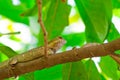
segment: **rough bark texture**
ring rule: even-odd
[[[25,73],[30,72],[37,70],[40,70],[46,68],[51,67],[55,65],[64,63],[78,61],[85,58],[93,57],[97,57],[110,55],[114,55],[114,51],[119,50],[120,48],[120,39],[119,39],[112,41],[113,42],[97,45],[93,45],[85,47],[79,48],[78,48],[71,50],[63,52],[56,54],[51,54],[47,57],[49,58],[45,58],[44,56],[27,61],[19,62],[18,62],[14,64],[10,65],[9,62],[11,60],[8,60],[0,64],[0,80],[14,76],[20,75]],[[26,53],[30,52],[28,53],[32,53],[29,51],[27,52]],[[40,49],[38,48],[37,48],[38,50]]]

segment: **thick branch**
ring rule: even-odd
[[[87,47],[84,47],[80,48],[67,51],[59,53],[60,54],[53,54],[48,56],[48,58],[44,58],[44,57],[37,58],[33,60],[24,62],[20,62],[14,65],[14,69],[13,70],[16,75],[19,75],[29,72],[35,71],[36,70],[40,70],[46,68],[51,67],[58,64],[62,64],[64,63],[78,61],[85,58],[93,57],[104,56],[109,55],[115,51],[120,49],[120,39],[116,39],[118,40],[112,41],[112,42],[99,45],[95,45]],[[8,73],[11,66],[8,64],[9,60],[7,61],[6,61],[0,64],[0,80],[6,78],[10,77],[15,76],[14,74],[9,75],[9,73]]]

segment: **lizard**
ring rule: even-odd
[[[29,61],[33,60],[37,58],[39,58],[45,55],[44,52],[44,50],[45,46],[40,46],[42,47],[34,48],[28,51],[21,54],[15,56],[9,59],[9,64],[11,65],[15,65],[15,64]],[[52,40],[48,43],[48,48],[47,53],[50,54],[55,54],[57,50],[61,48],[66,42],[62,37],[58,37]]]

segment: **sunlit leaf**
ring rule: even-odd
[[[10,58],[16,55],[17,55],[17,53],[9,47],[7,46],[0,46],[0,52],[1,52],[6,55],[6,56]]]
[[[112,0],[113,6],[113,8],[120,8],[120,0]]]
[[[101,80],[100,75],[94,62],[90,59],[91,60],[89,60],[85,63],[87,72],[88,74],[88,80]]]
[[[16,80],[16,78],[14,77],[10,77],[12,78],[4,79],[5,80]]]
[[[70,15],[69,20],[69,24],[71,24],[77,22],[80,18],[79,12],[78,11],[76,7],[75,7],[71,9],[71,14],[73,9],[73,13],[74,12],[76,13],[74,15]]]
[[[103,0],[105,1],[97,0],[75,0],[75,2],[77,6],[82,19],[83,19],[84,22],[86,27],[85,30],[86,34],[86,38],[88,42],[102,42],[105,38],[107,34],[109,27],[110,26],[108,26],[111,20],[112,14],[112,4],[110,0]]]
[[[112,41],[120,37],[120,35],[118,31],[115,27],[113,23],[111,23],[109,31],[107,38],[108,41]]]
[[[17,42],[20,42],[21,40],[22,39],[15,37],[17,36],[12,35],[8,38]]]
[[[23,5],[27,8],[31,8],[35,5],[36,1],[37,0],[21,0],[19,1],[23,4],[20,5]]]
[[[38,71],[40,70],[36,71],[35,72],[35,80],[62,80],[62,65],[58,65],[53,67],[45,69]]]
[[[34,7],[27,10],[22,13],[21,12],[21,16],[32,16],[37,15],[38,10],[37,5],[34,5]]]
[[[70,11],[71,7],[66,3],[64,3],[60,0],[52,0],[49,8],[47,13],[47,17],[44,23],[45,23],[45,28],[46,26],[49,36],[50,40],[51,39],[61,34],[61,33],[65,27],[66,26],[68,25],[68,18]],[[64,11],[60,11],[63,10],[64,9]]]
[[[0,52],[0,62],[2,62],[8,59],[8,57],[4,54]]]
[[[46,5],[51,1],[49,0],[42,0],[42,6],[44,7],[48,6]]]
[[[113,14],[118,17],[120,17],[120,7],[119,9],[115,9],[113,10]]]
[[[22,13],[21,16],[38,16],[38,8],[36,0],[33,0],[34,4],[31,6],[34,6],[30,8]],[[49,1],[47,0],[42,0],[42,7],[43,11],[42,14],[44,14],[46,13],[48,8],[49,6],[50,5],[46,5],[50,3],[50,0]],[[30,4],[27,4],[28,1],[31,2],[28,0],[27,1],[26,3],[26,0],[20,0],[23,2],[25,1],[25,4],[28,5]],[[22,3],[22,4],[23,4],[24,3]],[[45,12],[45,13],[44,13],[44,12]]]
[[[68,5],[67,2],[63,3],[62,0],[51,0],[51,3],[48,9],[48,12],[47,10],[45,14],[44,12],[44,23],[48,33],[49,40],[50,40],[56,37],[61,35],[61,34],[64,29],[68,24],[69,19],[68,19],[71,8],[72,7]],[[39,39],[39,44],[43,44],[43,33],[42,35],[43,31],[41,31],[39,35],[40,36]],[[60,11],[63,10],[64,9],[64,11]]]
[[[27,73],[25,74],[20,76],[19,80],[35,80],[34,77],[34,72],[29,72],[31,73]]]
[[[119,78],[117,74],[118,66],[116,63],[111,57],[107,56],[106,57],[102,57],[100,63],[99,64],[102,71],[102,73],[104,73],[107,77],[112,79],[113,80],[119,80]],[[104,75],[103,74],[103,76],[104,76]]]
[[[85,41],[85,33],[72,33],[70,34],[66,34],[61,36],[67,41],[65,45],[68,46],[78,46],[83,45],[83,44]]]
[[[28,22],[28,18],[24,17],[21,17],[20,14],[25,10],[26,10],[25,6],[21,5],[17,6],[13,5],[12,0],[0,0],[0,14],[12,20],[17,22],[21,22],[26,24],[30,23]]]
[[[100,77],[101,75],[101,80],[107,80],[105,78],[101,73]]]
[[[63,80],[88,80],[87,77],[87,73],[85,69],[85,67],[81,61],[77,61],[79,62],[73,62],[64,64],[63,67]]]

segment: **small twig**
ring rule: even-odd
[[[119,65],[120,63],[120,55],[118,54],[113,53],[109,55],[118,63]]]
[[[38,21],[40,25],[44,35],[44,39],[45,51],[45,57],[49,56],[48,55],[47,53],[48,41],[48,36],[47,38],[48,35],[42,20],[42,0],[37,0],[38,10]]]
[[[14,32],[4,33],[0,33],[0,36],[9,35],[11,35],[20,34],[19,30],[18,32]]]

